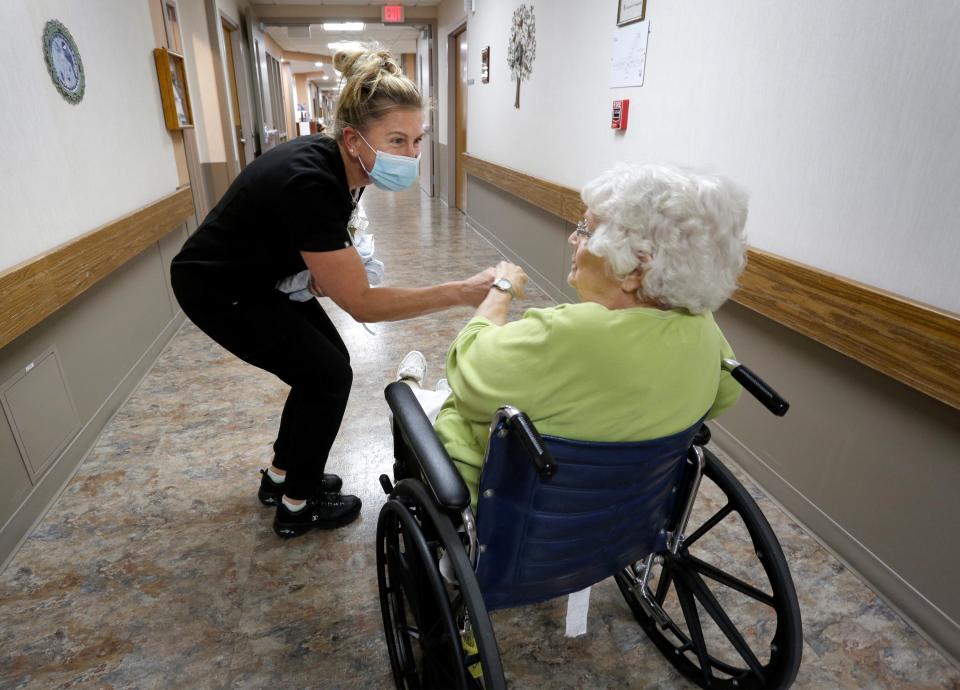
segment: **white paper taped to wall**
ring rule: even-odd
[[[612,51],[612,69],[610,87],[615,88],[638,86],[642,86],[644,81],[645,62],[649,30],[649,19],[621,27],[615,32]]]

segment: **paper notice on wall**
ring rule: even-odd
[[[641,22],[635,22],[617,29],[614,36],[612,55],[612,71],[610,87],[615,88],[638,86],[643,86],[649,27],[649,19]]]

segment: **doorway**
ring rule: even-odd
[[[238,157],[239,169],[243,169],[252,157],[248,153],[248,141],[244,134],[241,116],[241,102],[239,94],[236,63],[238,58],[235,54],[240,46],[237,33],[238,27],[233,26],[221,15],[221,22],[224,39],[228,85],[228,93],[231,101],[232,123]]]
[[[467,30],[465,26],[452,36],[454,87],[454,155],[455,158],[454,195],[456,208],[465,213],[467,204],[466,193],[466,174],[462,155],[467,151],[467,95],[468,59]]]

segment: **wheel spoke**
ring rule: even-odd
[[[698,504],[697,517],[690,520],[687,535],[676,554],[668,550],[655,554],[662,567],[649,577],[648,597],[664,611],[666,620],[646,606],[635,580],[619,574],[617,583],[637,622],[675,668],[700,687],[789,687],[797,676],[802,652],[802,630],[795,589],[777,539],[752,496],[708,449],[704,449],[706,462],[702,476],[720,493],[706,506]],[[758,556],[730,565],[727,560],[707,555],[707,551],[724,552],[729,528],[744,529]],[[766,645],[768,626],[777,627],[769,651]],[[692,549],[700,558],[690,555]]]
[[[688,548],[702,536],[727,516],[733,509],[732,503],[728,503],[703,524],[692,534],[688,537],[684,539],[684,547]]]
[[[663,564],[655,595],[655,599],[658,604],[662,606],[668,593],[673,578],[669,561]]]
[[[695,573],[689,573],[688,578],[691,589],[706,611],[717,624],[723,633],[760,681],[762,687],[765,681],[762,665],[745,640],[720,605],[713,594],[699,575]]]
[[[698,572],[724,585],[771,607],[775,607],[775,602],[772,596],[745,582],[690,554],[686,554],[683,558],[688,563]]]
[[[675,580],[675,588],[691,638],[694,650],[698,659],[705,686],[709,686],[713,679],[710,660],[707,651],[695,602],[684,581],[687,579],[685,575]]]

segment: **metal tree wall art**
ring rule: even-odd
[[[513,12],[511,33],[509,40],[507,59],[511,72],[511,77],[517,80],[515,108],[520,108],[520,84],[522,80],[528,80],[531,73],[536,51],[535,22],[533,6],[523,4]]]

